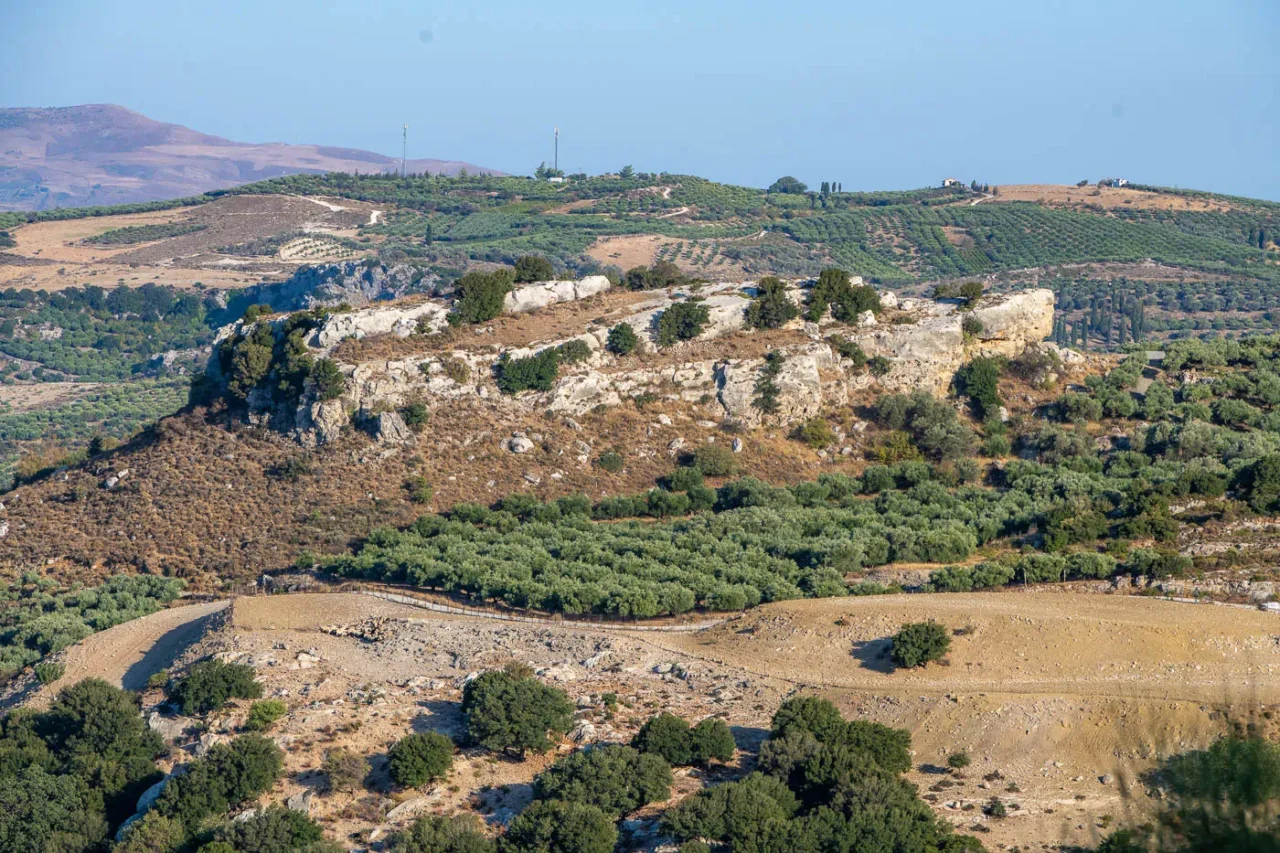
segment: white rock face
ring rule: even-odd
[[[363,339],[368,336],[382,334],[393,334],[399,337],[407,337],[419,330],[420,323],[424,323],[430,334],[442,331],[447,325],[448,304],[442,301],[435,300],[409,307],[383,306],[332,315],[314,331],[309,342],[311,346],[328,351],[347,338]]]
[[[558,303],[579,300],[608,290],[610,283],[604,275],[586,277],[580,281],[571,280],[542,282],[519,287],[505,297],[504,310],[508,313],[519,313],[549,306]]]
[[[312,446],[337,440],[355,412],[379,412],[377,433],[389,444],[411,443],[415,437],[391,411],[419,399],[434,408],[463,397],[479,397],[512,410],[530,410],[578,417],[600,406],[615,407],[642,393],[687,402],[718,400],[727,418],[747,423],[795,423],[847,402],[849,392],[874,386],[885,391],[945,393],[957,369],[974,357],[992,355],[1017,356],[1052,332],[1054,296],[1050,290],[1021,291],[985,298],[970,312],[960,312],[953,303],[900,299],[890,292],[881,293],[882,305],[898,304],[910,321],[879,325],[869,313],[850,326],[831,321],[830,333],[814,323],[803,326],[811,342],[783,347],[784,364],[776,380],[780,410],[765,419],[752,404],[762,359],[704,359],[626,370],[635,362],[616,358],[603,348],[609,325],[622,321],[636,329],[642,348],[654,349],[653,325],[664,310],[696,293],[710,313],[701,340],[742,332],[750,286],[719,284],[660,292],[630,307],[631,312],[567,339],[540,342],[505,351],[512,358],[526,357],[575,339],[585,342],[589,355],[577,364],[564,364],[551,392],[500,395],[492,378],[498,348],[459,349],[446,353],[426,346],[422,354],[338,366],[345,378],[345,391],[337,401],[305,401],[291,417],[299,442]],[[415,333],[422,318],[429,329],[445,327],[446,303],[428,302],[406,307],[386,305],[332,317],[313,335],[317,348],[332,347],[347,336]],[[521,311],[593,295],[609,286],[603,276],[575,282],[545,282],[513,292],[508,308]],[[851,368],[822,337],[837,331],[872,356],[885,356],[890,367],[880,378]],[[265,395],[250,399],[251,417],[265,423],[274,401]],[[453,379],[446,374],[445,361],[461,361],[467,365],[466,375]],[[967,315],[981,322],[982,331],[966,336],[961,326]],[[513,452],[527,452],[533,441],[512,439],[502,445]],[[793,287],[796,300],[803,290]]]

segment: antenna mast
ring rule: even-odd
[[[402,178],[407,177],[407,131],[408,127],[406,123],[403,126],[402,151]]]
[[[558,126],[554,130],[554,137],[555,143],[554,150],[553,169],[558,175]]]

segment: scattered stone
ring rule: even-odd
[[[516,435],[509,439],[506,443],[507,448],[510,452],[518,454],[526,453],[534,449],[534,442],[527,438],[521,435]]]
[[[735,437],[732,442],[731,449],[733,453],[741,453],[744,447],[743,440],[739,437]]]

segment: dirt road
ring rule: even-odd
[[[60,680],[36,692],[23,704],[37,708],[45,707],[59,690],[86,678],[96,677],[128,689],[139,689],[145,686],[149,676],[172,665],[185,649],[202,636],[212,617],[229,605],[225,600],[171,608],[109,629],[94,635],[68,649],[64,659],[67,671]]]

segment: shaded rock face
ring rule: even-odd
[[[290,278],[282,282],[259,285],[237,292],[225,308],[229,320],[238,318],[250,304],[268,304],[276,311],[288,312],[344,304],[357,307],[417,294],[444,296],[450,291],[437,275],[407,264],[392,265],[347,262],[299,268]]]

